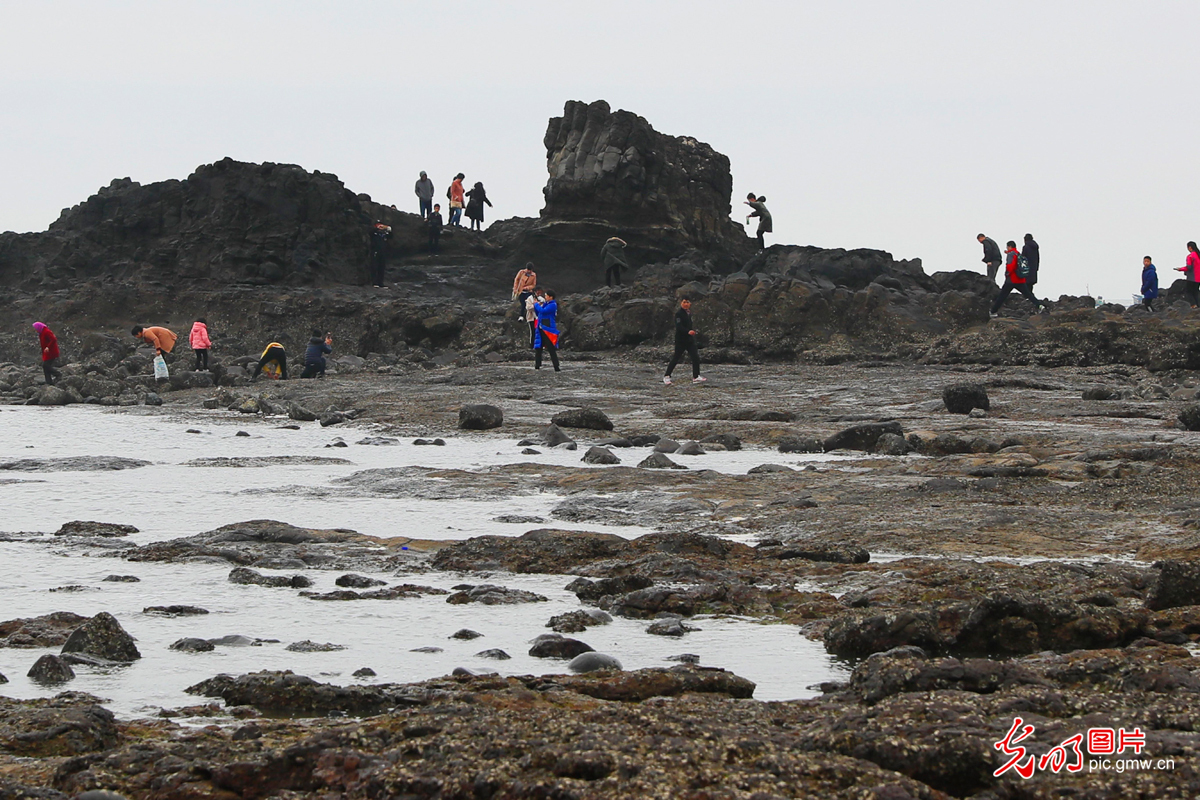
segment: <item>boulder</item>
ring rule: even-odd
[[[139,529],[131,525],[76,520],[65,523],[55,532],[55,536],[73,535],[107,537],[120,537],[139,532]]]
[[[210,612],[206,609],[199,607],[187,605],[167,605],[165,606],[150,606],[143,609],[143,614],[158,615],[172,617],[206,615]]]
[[[503,423],[503,410],[491,405],[481,404],[469,404],[461,407],[459,413],[459,428],[470,430],[486,430],[500,427]]]
[[[51,654],[44,654],[33,665],[27,674],[28,677],[39,683],[48,684],[64,683],[75,678],[75,674],[71,667],[58,656]]]
[[[1179,419],[1185,429],[1192,431],[1200,431],[1200,404],[1193,403],[1184,406],[1179,415]]]
[[[975,383],[960,383],[948,386],[943,390],[942,399],[948,412],[958,414],[968,414],[974,409],[990,410],[990,401],[984,385]]]
[[[36,397],[36,404],[40,406],[60,406],[69,404],[73,402],[72,395],[67,391],[57,386],[45,386],[38,393]]]
[[[553,416],[552,423],[560,427],[579,428],[609,431],[613,430],[613,424],[601,410],[593,407],[584,407],[561,412]]]
[[[101,612],[85,622],[70,635],[62,647],[61,653],[79,653],[115,662],[131,662],[142,657],[132,637],[125,631],[114,617],[106,612]]]
[[[172,650],[184,652],[206,652],[215,650],[215,645],[211,642],[204,639],[188,637],[179,639],[172,643],[168,648]]]
[[[309,422],[318,420],[318,415],[314,412],[297,403],[289,404],[288,416],[291,420]]]
[[[1117,396],[1117,392],[1112,387],[1103,385],[1095,385],[1084,389],[1082,396],[1082,400],[1105,401],[1110,400]]]
[[[693,456],[706,454],[706,452],[696,441],[689,441],[682,444],[676,452],[680,455],[689,455]]]
[[[666,438],[661,438],[654,444],[653,453],[674,453],[678,452],[681,446],[677,441]]]
[[[1155,565],[1159,570],[1159,574],[1146,596],[1146,607],[1156,610],[1188,606],[1200,606],[1200,562],[1168,560]]]
[[[588,651],[575,656],[567,665],[568,670],[576,674],[607,670],[619,671],[623,669],[620,661],[609,655],[593,651]]]
[[[908,444],[904,437],[893,433],[883,433],[876,441],[874,448],[874,452],[882,455],[897,456],[905,455],[908,451]]]
[[[621,463],[619,458],[610,450],[604,447],[596,446],[592,446],[586,452],[582,459],[583,462],[594,464],[603,464],[608,465]]]
[[[483,634],[477,632],[466,628],[459,630],[452,634],[450,638],[461,640],[472,640],[477,638],[481,638]]]
[[[842,449],[859,450],[869,452],[873,449],[880,436],[887,433],[903,436],[903,430],[900,424],[894,421],[859,424],[846,429],[826,439],[823,447],[827,451]]]
[[[510,660],[511,656],[502,649],[494,648],[490,649],[487,649],[475,654],[475,657],[496,660]]]
[[[471,587],[458,591],[448,596],[446,602],[452,604],[480,603],[484,605],[507,605],[534,602],[546,602],[548,598],[532,592],[486,584]]]
[[[581,654],[593,651],[592,647],[581,641],[554,633],[552,634],[542,634],[536,638],[528,654],[533,657],[544,658],[572,659]]]
[[[541,435],[544,446],[549,447],[555,447],[562,444],[574,443],[573,439],[565,434],[556,424],[552,423],[543,430]]]
[[[741,449],[742,445],[740,438],[731,433],[724,433],[720,434],[711,434],[700,439],[699,444],[714,444],[719,445],[728,451],[737,451]]]
[[[784,453],[822,453],[825,449],[822,441],[818,439],[810,437],[804,438],[791,437],[780,440],[778,447],[779,452]]]
[[[685,633],[697,630],[698,629],[690,625],[685,624],[680,617],[667,617],[655,621],[647,627],[646,633],[659,636],[682,637]]]
[[[252,569],[244,567],[236,567],[229,572],[228,581],[231,583],[249,585],[258,585],[277,588],[309,588],[312,584],[311,580],[304,575],[282,576],[266,576]]]
[[[334,581],[337,586],[355,589],[369,588],[386,585],[386,581],[372,578],[352,573],[348,573],[340,576]]]
[[[653,453],[638,464],[638,468],[655,469],[688,469],[686,466],[675,463],[663,453]]]

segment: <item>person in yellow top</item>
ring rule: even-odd
[[[271,342],[264,350],[252,373],[251,380],[255,379],[265,369],[268,376],[274,378],[277,372],[279,378],[286,380],[288,378],[286,353],[283,345],[277,342]]]
[[[171,353],[176,342],[178,336],[173,332],[163,327],[151,326],[153,327],[134,326],[131,331],[134,337],[155,348],[156,355],[165,355]]]

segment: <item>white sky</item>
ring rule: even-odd
[[[1031,231],[1042,245],[1041,295],[1094,293],[1125,304],[1140,285],[1141,256],[1153,255],[1165,286],[1186,257],[1185,241],[1200,238],[1200,1],[1176,0],[981,3],[941,0],[810,2],[473,2],[37,2],[0,0],[0,230],[44,230],[61,212],[118,176],[146,182],[187,176],[197,165],[221,159],[286,162],[337,174],[353,190],[416,211],[411,185],[423,168],[442,189],[457,170],[487,185],[494,218],[537,215],[546,178],[542,134],[567,99],[606,101],[644,116],[660,131],[702,139],[730,157],[735,179],[735,219],[745,220],[737,200],[751,190],[766,195],[776,223],[771,242],[885,249],[899,258],[922,257],[927,271],[982,268],[978,231],[1003,243]]]

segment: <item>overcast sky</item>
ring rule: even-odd
[[[700,138],[731,158],[736,199],[751,191],[767,195],[776,225],[770,242],[885,249],[899,258],[922,258],[927,271],[981,268],[980,230],[1001,242],[1032,232],[1042,245],[1041,295],[1094,293],[1125,304],[1139,288],[1142,255],[1153,255],[1166,286],[1186,257],[1186,241],[1200,238],[1200,4],[1194,0],[1053,2],[720,2],[355,2],[0,2],[0,230],[37,231],[117,176],[147,182],[187,176],[197,165],[224,158],[292,163],[336,174],[353,190],[416,211],[412,183],[424,168],[441,188],[458,170],[486,184],[496,217],[537,215],[546,177],[542,133],[567,99],[600,100],[642,115],[661,132]]]

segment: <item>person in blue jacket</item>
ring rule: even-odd
[[[319,329],[313,329],[305,354],[305,366],[300,378],[309,378],[324,377],[327,364],[324,356],[332,352],[332,333],[326,333],[323,338]]]
[[[541,369],[543,347],[548,350],[555,371],[560,371],[560,366],[557,351],[559,340],[559,332],[557,326],[557,307],[555,292],[551,290],[543,290],[534,306],[537,319],[537,330],[534,338],[535,360],[535,369]]]
[[[1142,279],[1141,293],[1143,305],[1149,311],[1153,312],[1153,308],[1152,301],[1158,297],[1159,291],[1158,278],[1156,268],[1150,256],[1145,256],[1143,260]]]

